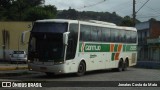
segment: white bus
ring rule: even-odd
[[[114,68],[118,70],[118,71],[122,71],[126,70],[128,66],[131,66],[136,65],[137,59],[137,31],[135,28],[131,27],[126,27],[118,26],[112,23],[103,22],[99,21],[92,20],[84,21],[75,20],[55,19],[48,19],[44,20],[39,20],[35,22],[32,30],[31,30],[29,43],[28,50],[28,62],[29,70],[44,72],[49,76],[53,75],[54,74],[71,73],[75,73],[79,76],[84,75],[86,71],[98,70],[105,69],[110,69]]]

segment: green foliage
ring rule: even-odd
[[[119,25],[121,22],[123,18],[119,16],[114,12],[113,13],[105,12],[100,12],[86,11],[79,12],[74,9],[71,9],[71,8],[67,10],[59,11],[56,18],[67,19],[72,19],[87,20],[96,20],[110,22],[114,23]]]
[[[130,16],[125,16],[123,19],[122,23],[119,25],[124,26],[134,26],[134,24],[132,18],[128,17]]]
[[[123,26],[129,26],[134,27],[135,25],[132,18],[129,16],[125,16],[123,19],[123,20],[120,25]],[[141,21],[137,20],[136,19],[136,23],[139,23]]]
[[[158,21],[154,18],[150,18],[149,21]]]
[[[55,17],[55,16],[57,12],[57,10],[55,6],[51,5],[42,6],[42,5],[44,2],[44,0],[0,0],[1,4],[0,2],[0,20],[6,21],[4,20],[20,21],[34,21],[40,19],[56,18]]]
[[[33,21],[40,19],[48,19],[55,18],[56,12],[56,8],[52,6],[45,6],[43,7],[40,6],[32,8],[29,10],[28,11],[26,14],[26,20]]]
[[[77,11],[74,9],[73,9],[69,8],[71,9],[61,11],[58,13],[57,18],[68,19],[74,19],[72,20],[78,19],[78,11]]]
[[[0,0],[0,7],[2,8],[6,8],[6,9],[10,7],[11,3],[11,0]]]

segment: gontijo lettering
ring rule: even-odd
[[[130,50],[136,50],[137,49],[136,46],[130,46]]]
[[[99,45],[86,45],[85,48],[86,51],[97,50],[95,51],[100,51],[101,50],[101,46]]]

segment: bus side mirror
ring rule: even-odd
[[[22,31],[21,38],[21,43],[24,44],[25,44],[25,39],[26,41],[25,37],[26,39],[26,33],[30,32],[30,30],[28,30],[23,32]]]
[[[68,37],[70,32],[66,32],[64,33],[63,34],[63,43],[64,45],[68,45]]]

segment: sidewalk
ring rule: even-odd
[[[28,70],[28,65],[26,64],[10,64],[6,62],[0,62],[0,77],[16,76],[25,75],[32,73]]]
[[[26,64],[14,64],[4,63],[0,63],[0,71],[4,71],[17,70],[21,70],[28,69],[28,65]]]

